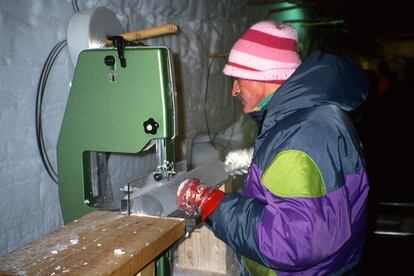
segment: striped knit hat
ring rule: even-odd
[[[287,24],[278,25],[271,21],[262,21],[257,23],[247,30],[244,34],[235,44],[230,52],[229,59],[223,70],[224,74],[238,78],[262,81],[274,83],[283,83],[296,69],[300,65],[301,60],[297,52],[297,31],[291,26]]]

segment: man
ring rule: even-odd
[[[271,21],[262,21],[252,26],[233,46],[224,73],[235,78],[232,91],[233,96],[239,97],[246,113],[250,114],[259,122],[260,132],[255,143],[253,159],[244,183],[243,194],[227,194],[205,186],[197,178],[183,181],[177,194],[177,206],[190,212],[199,212],[216,236],[223,240],[241,256],[246,271],[252,275],[298,275],[355,274],[361,257],[364,241],[368,184],[362,152],[358,136],[345,112],[354,109],[365,100],[368,90],[365,74],[359,66],[349,60],[315,51],[302,63],[296,51],[297,32],[290,25],[277,25]]]

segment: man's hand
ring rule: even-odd
[[[225,171],[229,173],[231,175],[241,175],[246,174],[251,164],[253,155],[253,148],[249,148],[247,149],[242,149],[231,151],[228,153],[226,157],[224,162],[225,166]]]
[[[224,197],[224,192],[213,188],[205,186],[199,179],[192,178],[194,179],[188,179],[182,182],[179,187],[177,191],[176,201],[178,209],[182,209],[191,214],[200,214],[203,221],[209,216],[213,213]]]

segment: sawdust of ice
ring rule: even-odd
[[[117,255],[122,255],[126,253],[124,249],[122,248],[117,248],[114,250],[114,254]]]

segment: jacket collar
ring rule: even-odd
[[[308,58],[301,64],[291,77],[282,84],[274,94],[270,101],[264,108],[261,113],[253,116],[262,116],[260,120],[264,132],[267,127],[272,127],[276,120],[280,119],[286,115],[300,109],[309,108],[324,105],[336,105],[346,111],[352,110],[359,106],[366,98],[368,93],[368,84],[366,74],[359,65],[348,59],[316,51],[310,54]]]

